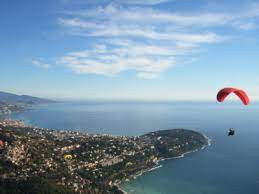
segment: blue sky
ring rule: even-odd
[[[259,100],[259,52],[259,29],[259,2],[250,0],[126,0],[47,0],[41,1],[29,0],[25,1],[15,0],[2,0],[0,4],[0,44],[0,90],[21,94],[27,94],[58,99],[129,99],[152,100],[214,100],[217,90],[226,86],[233,86],[246,89],[253,100]]]

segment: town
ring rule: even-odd
[[[0,116],[2,113],[2,115],[6,114],[4,115],[15,113],[13,112],[17,112],[24,111],[25,110],[24,106],[15,104],[11,104],[6,102],[0,101]]]
[[[119,189],[119,184],[123,181],[127,180],[144,171],[156,166],[160,160],[164,158],[175,157],[187,152],[199,149],[208,144],[206,137],[199,133],[194,131],[182,129],[168,130],[154,132],[141,136],[114,136],[106,134],[90,134],[73,131],[64,131],[49,129],[43,129],[25,125],[22,121],[2,120],[0,123],[0,178],[2,183],[8,182],[14,184],[24,181],[32,181],[36,176],[55,184],[58,188],[67,190],[67,193],[124,193]]]

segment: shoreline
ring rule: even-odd
[[[122,184],[126,182],[126,180],[130,180],[135,179],[139,176],[142,176],[144,173],[152,171],[163,167],[163,165],[159,163],[165,160],[169,160],[174,159],[184,158],[185,155],[195,152],[205,149],[205,147],[210,146],[211,146],[211,139],[206,136],[206,135],[202,133],[203,137],[207,140],[207,144],[202,146],[202,147],[189,151],[183,153],[178,156],[171,157],[165,158],[158,158],[156,162],[154,162],[154,166],[150,167],[146,167],[146,169],[143,165],[143,169],[131,175],[127,178],[120,180],[115,181],[113,185],[114,186],[116,187],[118,191],[124,194],[126,194],[128,193],[124,190],[123,189]],[[23,120],[18,120],[21,122],[30,127],[34,127],[32,126],[27,124],[27,122]],[[106,135],[114,137],[119,137],[117,136],[105,134],[99,134],[97,135],[104,136],[102,135],[106,136]],[[77,132],[79,131],[75,130],[70,130],[66,132]],[[81,132],[79,132],[85,135],[90,135],[89,133]],[[64,131],[62,130],[53,129],[51,130],[60,131]],[[48,130],[49,129],[43,128],[38,128],[40,129],[44,129]],[[98,134],[91,134],[95,136]],[[9,120],[13,120],[15,119],[11,119]]]
[[[207,139],[208,143],[208,144],[201,147],[201,148],[186,152],[180,155],[175,157],[163,158],[162,158],[158,160],[156,165],[154,167],[144,170],[142,170],[134,175],[131,177],[129,177],[129,181],[133,179],[131,178],[135,179],[139,176],[141,176],[145,173],[150,172],[157,169],[162,168],[163,166],[162,164],[158,164],[161,162],[167,160],[177,159],[184,158],[185,156],[185,155],[193,153],[198,151],[203,150],[207,147],[211,146],[211,141],[212,141],[209,137],[204,134],[201,134]],[[119,190],[125,194],[129,194],[124,190],[123,191],[122,185],[124,181],[125,184],[125,180],[121,181],[120,182],[120,183],[115,185]]]

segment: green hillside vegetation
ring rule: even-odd
[[[30,194],[72,194],[76,193],[63,186],[58,185],[46,179],[38,177],[31,177],[30,179],[26,180],[18,180],[18,181],[10,179],[4,179],[0,180],[0,193],[3,194],[25,194],[23,193]]]
[[[9,121],[2,126],[0,120],[0,140],[4,142],[4,146],[0,146],[0,189],[1,193],[69,193],[73,192],[94,194],[109,193],[117,194],[122,193],[117,186],[121,181],[131,178],[140,173],[156,166],[161,159],[178,156],[187,152],[193,151],[207,145],[208,141],[202,134],[191,130],[181,129],[177,129],[158,131],[141,136],[121,136],[101,135],[87,134],[71,131],[57,131],[49,129],[41,129],[17,124],[10,126],[14,122]],[[66,159],[67,155],[71,156]]]

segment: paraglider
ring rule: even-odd
[[[64,154],[64,159],[67,160],[71,160],[72,159],[72,155],[68,154],[66,154],[65,156]]]
[[[244,105],[248,105],[250,101],[248,96],[245,91],[244,91],[240,89],[234,88],[226,88],[222,89],[218,92],[217,97],[218,102],[223,102],[228,95],[232,93],[233,93],[238,96],[241,101],[242,101]]]
[[[131,162],[127,162],[126,167],[129,167],[133,165],[133,163]]]
[[[217,101],[219,102],[223,102],[226,98],[226,97],[232,93],[233,93],[241,100],[244,105],[248,105],[250,102],[249,98],[245,91],[237,88],[233,88],[229,87],[231,88],[224,88],[219,91],[217,95]],[[235,130],[232,128],[230,128],[228,134],[228,136],[233,136],[235,134]]]

